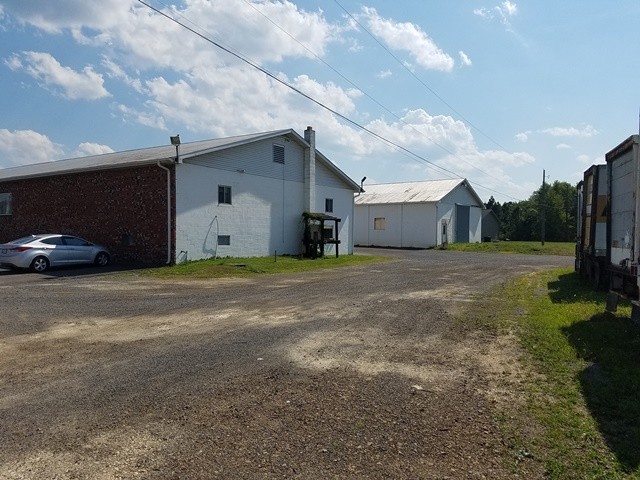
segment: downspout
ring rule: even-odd
[[[171,170],[163,165],[162,166],[159,160],[156,165],[167,172],[167,259],[166,263],[168,266],[171,262],[171,247],[172,249],[171,240],[171,189]]]

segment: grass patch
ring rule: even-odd
[[[501,241],[497,242],[465,243],[448,244],[447,250],[464,251],[484,253],[528,254],[541,255],[550,255],[571,256],[575,256],[575,243],[569,242],[545,242],[544,246],[539,242]]]
[[[525,386],[527,394],[526,405],[509,421],[506,430],[528,432],[515,441],[514,450],[523,448],[544,464],[550,479],[623,479],[640,478],[640,328],[630,321],[630,305],[621,305],[617,314],[605,313],[605,293],[588,290],[571,269],[528,275],[506,285],[491,302],[498,324],[515,331],[525,352],[522,364],[527,372]]]
[[[177,265],[145,270],[143,273],[150,276],[161,278],[173,278],[177,277],[196,278],[213,278],[245,276],[259,274],[290,273],[349,266],[391,260],[386,257],[363,255],[342,255],[338,257],[326,257],[314,259],[308,259],[290,256],[234,258],[219,258],[186,262]]]

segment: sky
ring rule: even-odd
[[[314,127],[318,149],[356,182],[368,177],[363,185],[466,177],[485,203],[492,196],[499,202],[526,200],[544,181],[577,183],[588,166],[604,162],[605,153],[639,130],[640,106],[640,1],[556,0],[393,0],[186,0],[179,2],[124,0],[0,0],[0,168],[169,144],[169,136],[179,134],[183,142],[293,128],[301,136],[308,125]]]

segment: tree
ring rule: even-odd
[[[545,239],[549,241],[571,241],[575,240],[576,224],[577,192],[576,187],[566,182],[557,181],[550,185],[545,184],[544,191],[542,186],[531,195],[528,200],[516,202],[506,202],[502,205],[492,196],[484,206],[488,209],[492,209],[500,221],[500,238],[509,240],[532,241],[541,239],[542,227],[542,208],[544,208],[545,220]]]

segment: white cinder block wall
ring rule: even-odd
[[[304,224],[302,215],[305,203],[304,162],[304,147],[288,138],[281,137],[231,148],[186,160],[176,168],[176,262],[216,257],[244,257],[280,254],[299,255],[303,250],[302,243]],[[340,180],[316,157],[315,212],[324,212],[326,198],[333,198],[334,211],[327,214],[343,219],[339,224],[340,253],[353,253],[352,242],[353,188]],[[218,204],[218,185],[231,186],[231,204]],[[273,162],[273,144],[283,146],[285,150],[285,164]],[[230,245],[223,245],[218,241],[221,236],[229,236]],[[326,254],[334,253],[334,246],[327,245]]]

